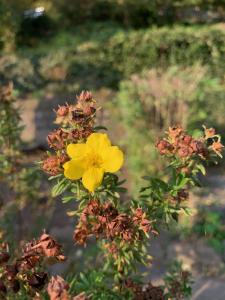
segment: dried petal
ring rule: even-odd
[[[49,296],[50,296],[50,300],[69,300],[70,298],[68,293],[69,285],[65,282],[63,278],[59,276],[53,276],[50,281],[48,285],[47,291]]]

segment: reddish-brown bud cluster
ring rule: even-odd
[[[86,296],[85,292],[83,292],[74,297],[70,296],[69,293],[69,285],[62,277],[58,276],[53,276],[50,281],[47,288],[47,291],[50,298],[50,300],[86,300],[90,299]]]
[[[68,160],[68,156],[63,154],[62,154],[58,156],[57,155],[53,155],[48,157],[44,160],[43,159],[42,166],[42,170],[46,172],[46,173],[51,175],[54,176],[59,174],[62,173],[63,170],[62,165]]]
[[[26,244],[23,250],[24,254],[22,258],[25,258],[35,256],[50,258],[54,258],[59,261],[64,261],[66,256],[62,255],[62,246],[55,241],[51,236],[45,233],[44,234],[43,233],[38,241],[34,241]]]
[[[152,225],[150,221],[146,218],[146,215],[141,208],[137,208],[134,214],[133,219],[134,224],[139,226],[145,233],[151,232],[157,234],[157,232],[152,229]]]
[[[60,106],[58,108],[56,112],[57,116],[62,117],[64,117],[68,115],[69,111],[69,106],[67,103],[66,105]]]
[[[91,200],[88,204],[84,209],[81,215],[79,223],[74,233],[74,240],[78,243],[82,245],[86,242],[88,236],[95,235],[98,239],[98,237],[102,236],[111,240],[112,241],[115,237],[119,237],[123,240],[127,242],[131,242],[137,239],[140,239],[143,232],[146,233],[150,231],[154,232],[151,225],[151,222],[146,219],[144,213],[140,209],[135,212],[134,216],[129,216],[124,213],[119,213],[115,207],[110,203],[106,203],[102,204],[97,200]]]
[[[16,293],[20,290],[21,286],[28,288],[31,290],[42,289],[47,282],[48,278],[47,272],[39,271],[43,261],[50,258],[57,261],[61,261],[65,260],[65,256],[62,255],[61,247],[51,236],[46,234],[42,234],[39,240],[27,243],[24,247],[22,256],[16,258],[12,264],[7,264],[10,258],[8,250],[0,245],[0,257],[2,258],[1,262],[2,274],[0,281],[0,294],[7,294],[8,291],[12,291]]]
[[[86,127],[88,128],[81,128],[73,129],[69,130],[69,129],[66,130],[62,128],[57,129],[50,133],[47,137],[47,141],[50,147],[51,148],[55,150],[65,150],[67,144],[72,143],[76,143],[79,141],[85,140],[93,131],[91,127]]]
[[[42,170],[48,174],[52,176],[58,175],[64,171],[62,165],[68,160],[67,153],[66,149],[68,144],[75,143],[85,142],[88,137],[95,131],[93,127],[95,118],[96,110],[96,104],[91,93],[87,91],[83,91],[77,98],[77,104],[66,104],[58,107],[56,111],[56,123],[62,126],[48,134],[47,139],[48,145],[56,152],[42,161]]]
[[[212,138],[216,136],[216,130],[213,128],[207,128],[204,126],[203,125],[205,137],[206,140]]]
[[[218,156],[222,157],[221,151],[222,153],[224,146],[220,141],[214,141],[210,147],[210,149],[212,149]]]
[[[93,115],[96,111],[95,105],[95,101],[94,100],[91,92],[87,91],[82,91],[81,93],[77,98],[78,103],[77,104],[77,108],[80,108],[83,112],[85,115],[89,116]]]
[[[150,283],[146,284],[147,285],[142,286],[134,282],[130,279],[128,279],[125,283],[126,288],[131,289],[134,295],[134,296],[133,300],[166,300],[166,297],[164,296],[164,292],[162,288],[160,287],[154,286]]]
[[[58,128],[60,129],[55,130],[48,135],[47,137],[47,141],[50,147],[51,148],[55,150],[61,150],[65,148],[68,137],[68,133],[67,131],[62,129],[63,128]]]
[[[71,121],[71,110],[69,105],[67,104],[66,104],[62,106],[58,106],[58,109],[54,112],[56,112],[56,119],[55,123],[57,124],[61,124],[65,125],[70,123]]]
[[[53,276],[50,281],[47,289],[50,300],[70,300],[70,297],[68,292],[69,288],[68,282],[67,284],[62,277],[58,276]]]
[[[180,127],[170,127],[168,133],[168,138],[166,139],[159,140],[156,145],[156,146],[158,150],[161,155],[175,155],[183,159],[184,158],[188,159],[192,157],[193,156],[197,155],[204,159],[207,158],[208,154],[208,150],[206,146],[205,141],[202,139],[195,139],[191,136],[185,133],[183,129]]]
[[[67,104],[59,107],[55,114],[57,115],[56,122],[57,124],[70,125],[77,125],[82,127],[83,128],[90,128],[92,127],[95,114],[96,111],[95,102],[91,93],[87,91],[83,91],[78,97],[77,95],[77,103],[74,105],[69,105]]]
[[[165,155],[172,154],[174,150],[174,148],[167,140],[163,139],[161,140],[159,140],[156,144],[156,146],[158,150],[161,155]]]

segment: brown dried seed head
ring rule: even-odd
[[[88,102],[93,100],[93,97],[91,92],[89,91],[82,91],[78,97],[77,95],[77,100],[81,102]]]
[[[58,116],[62,117],[67,115],[69,112],[69,106],[67,105],[62,105],[64,106],[59,106],[56,112],[57,116]]]
[[[50,147],[51,148],[55,150],[59,150],[64,149],[68,140],[69,135],[70,134],[61,128],[60,128],[56,130],[55,130],[48,135],[47,137],[47,141]]]
[[[212,150],[219,155],[221,155],[222,149],[223,151],[224,146],[221,142],[217,141],[214,141],[212,145],[211,146]]]
[[[89,233],[86,227],[84,226],[79,227],[79,224],[78,227],[75,229],[73,237],[74,241],[78,243],[80,245],[85,245],[86,243],[86,241],[88,237]]]
[[[163,139],[164,140],[160,140],[156,143],[156,147],[161,155],[169,154],[173,153],[174,148],[172,144],[171,144],[167,141]]]
[[[62,166],[68,159],[67,155],[63,155],[63,154],[59,156],[55,155],[54,155],[47,157],[44,161],[43,159],[42,166],[42,170],[48,174],[54,176],[59,174],[63,172],[63,170]]]
[[[216,132],[214,128],[206,128],[204,125],[203,127],[204,129],[205,139],[213,138],[216,134]]]
[[[53,276],[50,281],[48,285],[47,291],[49,296],[50,296],[50,300],[69,300],[70,298],[68,292],[69,286],[67,282],[65,282],[63,278],[59,276]]]
[[[172,126],[174,127],[169,127],[168,136],[173,140],[175,139],[183,133],[183,128],[180,126]]]

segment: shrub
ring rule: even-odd
[[[205,14],[205,16],[211,16],[207,18],[207,22],[213,21],[214,19],[211,15],[216,15],[219,19],[223,14],[223,10],[225,5],[224,1],[217,1],[211,0],[207,1],[199,0],[194,1],[192,0],[165,0],[167,1],[159,0],[155,1],[147,0],[141,0],[137,1],[133,0],[90,0],[80,1],[76,0],[72,2],[67,0],[55,0],[55,5],[59,15],[65,20],[66,16],[66,23],[72,25],[79,24],[88,20],[102,21],[109,20],[115,20],[124,26],[135,27],[145,27],[154,24],[162,25],[163,24],[169,24],[177,22],[183,23],[187,21],[188,18],[181,18],[182,13],[184,15],[189,13],[189,22],[194,20],[197,23],[201,21],[201,16]],[[212,14],[208,14],[209,11]]]
[[[224,39],[225,35],[223,31],[217,29],[212,26],[200,28],[191,27],[176,26],[171,28],[169,27],[148,29],[136,31],[120,32],[111,38],[108,43],[108,47],[104,48],[106,57],[111,60],[112,66],[118,69],[123,74],[126,76],[139,71],[146,67],[152,68],[161,66],[164,67],[173,64],[178,64],[186,66],[191,65],[197,61],[210,66],[215,71],[223,70],[225,61],[224,57],[225,49]]]
[[[191,67],[181,67],[175,66],[169,67],[166,71],[162,69],[153,69],[145,71],[138,75],[132,75],[130,79],[121,83],[116,102],[118,108],[120,112],[121,120],[126,131],[127,138],[124,140],[129,154],[128,165],[131,174],[143,174],[142,172],[147,171],[153,173],[160,170],[162,166],[158,161],[156,155],[152,150],[152,146],[157,136],[161,134],[165,131],[169,124],[179,124],[191,131],[205,123],[210,126],[214,123],[219,129],[224,126],[221,116],[225,113],[224,103],[225,91],[224,85],[219,79],[213,78],[209,75],[207,68],[198,64]],[[143,157],[150,159],[152,163],[147,167],[143,162]],[[144,141],[148,141],[144,147],[140,147]],[[215,110],[215,102],[217,106]]]
[[[14,251],[9,251],[9,244],[0,236],[0,299],[46,299],[55,300],[66,299],[70,300],[75,299],[89,300],[120,299],[135,300],[139,299],[180,300],[190,296],[191,292],[191,275],[189,271],[184,271],[180,263],[174,264],[166,275],[163,286],[154,286],[150,281],[145,285],[143,274],[137,273],[140,265],[148,266],[151,261],[148,251],[149,242],[154,236],[159,234],[163,226],[169,227],[172,221],[178,222],[179,215],[184,212],[188,214],[187,200],[189,199],[189,187],[198,185],[198,177],[201,172],[205,176],[205,164],[222,156],[223,146],[220,137],[213,128],[204,128],[204,132],[197,138],[188,134],[182,127],[169,127],[167,134],[157,142],[156,147],[160,155],[168,161],[165,171],[167,178],[163,180],[156,177],[144,176],[145,183],[136,197],[126,195],[127,190],[123,186],[125,180],[121,180],[117,173],[122,167],[125,156],[120,148],[112,145],[108,135],[102,131],[107,129],[96,125],[96,116],[99,109],[90,92],[84,91],[77,98],[76,102],[59,106],[55,112],[56,118],[55,122],[60,127],[49,133],[47,140],[51,151],[47,151],[45,158],[40,163],[42,170],[48,174],[50,179],[54,184],[52,191],[53,197],[62,196],[62,203],[74,202],[73,211],[67,212],[70,217],[76,217],[77,223],[74,230],[73,239],[75,243],[82,247],[89,243],[90,238],[95,239],[98,249],[96,253],[96,267],[85,266],[86,271],[77,275],[72,272],[69,284],[60,276],[54,276],[49,279],[47,269],[48,264],[65,260],[61,245],[53,238],[44,232],[39,239],[26,243]],[[1,89],[0,105],[16,114],[11,117],[19,118],[18,111],[13,110],[12,84]],[[17,145],[12,136],[7,140],[4,129],[1,133],[2,138],[1,151],[14,167],[12,171],[16,174],[16,163],[7,156],[9,147],[14,149]],[[17,134],[21,130],[13,123],[16,130],[15,137],[19,138]]]
[[[6,85],[0,87],[0,178],[1,190],[3,187],[3,192],[0,196],[0,203],[1,207],[0,214],[0,226],[2,236],[7,230],[7,235],[12,237],[12,244],[17,240],[22,232],[22,222],[17,222],[17,226],[12,226],[11,222],[15,222],[15,218],[19,218],[22,210],[32,198],[31,208],[40,198],[38,191],[40,187],[40,173],[37,167],[31,166],[30,167],[21,149],[22,143],[20,137],[22,130],[20,115],[20,110],[16,104],[16,100],[13,91],[13,86],[11,82]]]
[[[157,67],[166,68],[174,64],[184,66],[189,66],[197,62],[207,65],[210,73],[222,78],[224,73],[225,59],[225,34],[222,29],[210,26],[191,28],[180,26],[148,29],[144,30],[122,30],[117,27],[112,29],[112,24],[99,24],[94,26],[80,27],[76,32],[65,35],[61,34],[60,39],[54,38],[48,44],[44,43],[32,52],[27,49],[18,52],[13,58],[13,64],[10,57],[2,57],[3,61],[9,61],[9,63],[4,63],[1,68],[0,75],[3,78],[15,78],[15,82],[24,82],[19,88],[30,89],[26,82],[30,82],[31,77],[30,73],[34,71],[32,78],[33,89],[41,87],[58,78],[62,80],[66,74],[66,81],[68,86],[68,81],[78,83],[80,88],[91,88],[95,89],[103,86],[117,89],[120,81],[125,78],[129,78],[133,74],[141,71],[146,68],[153,68]],[[30,67],[22,68],[23,63],[32,65]],[[18,77],[19,68],[22,70]],[[91,78],[87,83],[86,78]]]
[[[72,288],[76,293],[83,293],[83,299],[140,299],[183,299],[191,293],[189,272],[183,272],[179,264],[175,264],[165,279],[165,287],[155,287],[150,283],[143,288],[142,284],[134,280],[133,275],[136,271],[139,264],[148,265],[148,256],[147,247],[149,238],[159,233],[161,225],[169,225],[172,220],[177,221],[181,211],[188,212],[185,202],[188,198],[188,186],[197,184],[199,173],[205,174],[204,162],[208,162],[220,156],[223,148],[220,137],[213,128],[204,128],[204,133],[198,138],[189,135],[180,127],[170,127],[166,137],[158,141],[157,146],[158,152],[170,162],[167,167],[169,179],[165,180],[149,176],[145,176],[146,184],[139,192],[138,197],[120,197],[126,190],[123,186],[124,180],[121,181],[116,173],[123,166],[124,156],[122,150],[116,146],[112,146],[107,133],[98,132],[105,129],[95,125],[95,119],[98,108],[90,92],[82,92],[77,98],[77,102],[58,107],[55,121],[60,127],[49,134],[47,139],[51,150],[41,164],[43,171],[50,175],[49,179],[56,183],[52,190],[54,196],[63,196],[62,201],[66,203],[76,200],[78,204],[74,210],[68,213],[71,217],[78,216],[78,221],[74,231],[73,239],[80,246],[86,245],[91,237],[95,237],[101,258],[100,268],[80,275],[73,281]],[[144,146],[145,141],[138,146]]]

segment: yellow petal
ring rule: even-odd
[[[108,172],[112,173],[116,172],[120,169],[123,164],[124,160],[124,156],[122,151],[116,146],[112,146],[103,150],[101,155],[103,160],[103,165],[102,165],[105,171]]]
[[[86,153],[87,148],[86,145],[87,144],[69,144],[67,147],[67,154],[73,159],[79,159],[83,157]]]
[[[101,185],[103,178],[104,172],[102,168],[96,168],[92,167],[85,171],[82,178],[82,182],[85,188],[89,190],[91,192],[93,192],[97,187]]]
[[[71,160],[67,162],[63,165],[64,171],[64,176],[69,179],[74,180],[80,179],[82,176],[84,172],[84,167],[83,169],[82,161],[76,160]]]
[[[101,151],[101,150],[110,146],[111,146],[111,143],[107,135],[108,134],[98,133],[92,133],[88,138],[86,144],[87,146],[93,150],[97,151]]]

